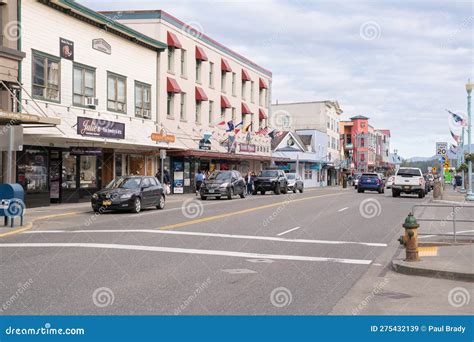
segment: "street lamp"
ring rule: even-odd
[[[467,134],[468,136],[468,152],[471,156],[471,131],[472,127],[471,118],[471,95],[474,84],[470,82],[469,78],[467,85],[466,83],[467,99],[468,124]],[[466,197],[465,196],[466,201],[474,201],[474,194],[472,188],[472,158],[470,158],[468,165],[468,185]]]

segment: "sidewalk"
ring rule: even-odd
[[[452,185],[446,184],[443,191],[442,190],[442,195],[441,200],[433,200],[434,202],[447,203],[453,202],[457,202],[465,204],[470,204],[474,205],[474,202],[467,202],[465,199],[465,193],[461,193],[460,191],[460,187],[459,187],[455,190],[454,191]]]

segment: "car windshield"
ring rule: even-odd
[[[231,173],[229,172],[214,172],[209,176],[209,180],[229,180],[231,177]]]
[[[287,173],[289,174],[286,174],[287,179],[292,180],[296,178],[296,174],[291,173]]]
[[[400,169],[397,174],[397,176],[407,177],[420,176],[420,171],[417,169]]]
[[[126,189],[134,189],[138,188],[141,182],[141,178],[136,177],[126,178],[121,177],[113,180],[106,187],[106,189],[115,189],[119,188]]]
[[[378,175],[376,174],[365,173],[367,174],[363,174],[362,177],[366,178],[368,177],[372,178],[373,177],[378,177]]]
[[[264,177],[277,177],[278,175],[278,171],[268,170],[263,170],[265,171],[261,171],[259,176]]]

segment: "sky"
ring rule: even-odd
[[[474,81],[474,1],[399,0],[394,1],[266,0],[217,0],[112,1],[92,0],[80,0],[82,4],[97,10],[162,9],[242,55],[273,72],[272,101],[281,103],[306,101],[337,100],[344,112],[340,119],[345,120],[356,115],[366,115],[372,127],[391,130],[391,150],[397,149],[404,158],[435,155],[435,141],[454,143],[449,129],[459,132],[460,126],[450,122],[446,108],[465,115],[467,106],[465,85],[469,77]]]

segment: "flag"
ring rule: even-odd
[[[224,121],[222,121],[217,124],[220,126],[224,125],[227,123]]]
[[[463,117],[458,114],[455,113],[446,109],[447,111],[452,117],[455,122],[460,124],[461,126],[465,126],[467,124]]]
[[[234,128],[236,128],[243,125],[243,121],[242,121],[236,125],[235,126]]]
[[[454,140],[455,140],[458,144],[460,140],[460,136],[455,134],[451,131],[451,134]]]
[[[245,127],[244,130],[246,132],[250,131],[253,124],[254,123],[251,123]]]
[[[231,120],[227,122],[227,125],[226,132],[230,132],[234,130],[234,125],[232,120]]]
[[[234,129],[234,134],[237,135],[240,131],[240,129]]]
[[[452,145],[451,144],[450,151],[451,153],[455,155],[457,154],[457,152],[458,148],[456,146]]]

